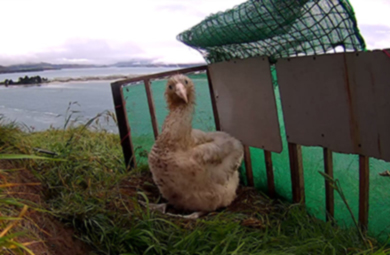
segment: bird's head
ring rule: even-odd
[[[184,75],[179,74],[173,76],[169,78],[167,83],[166,88],[165,94],[168,106],[171,109],[183,105],[190,105],[194,103],[195,98],[195,94],[194,85],[191,79]]]

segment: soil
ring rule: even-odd
[[[25,214],[24,219],[15,230],[27,232],[27,237],[17,238],[20,243],[31,243],[27,247],[37,255],[84,255],[88,254],[93,250],[88,245],[79,240],[75,236],[75,232],[72,228],[68,227],[47,213],[32,209],[35,207],[30,203],[38,204],[40,208],[46,208],[42,193],[43,189],[40,183],[30,171],[22,168],[8,173],[0,179],[0,182],[16,183],[25,184],[20,186],[9,188],[7,191],[8,195],[20,199],[25,200],[27,204],[31,204],[26,215]],[[15,169],[9,162],[0,159],[0,169],[8,170]]]

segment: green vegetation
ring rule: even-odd
[[[17,231],[13,233],[13,230],[18,223],[22,220],[22,218],[28,210],[28,206],[23,204],[15,199],[6,197],[4,193],[4,189],[8,186],[15,185],[14,183],[0,183],[0,230],[0,250],[21,251],[23,250],[30,254],[33,254],[24,244],[14,240],[17,237],[22,235],[23,233]],[[3,176],[3,170],[0,169],[0,176]],[[17,214],[17,217],[13,216]]]
[[[264,195],[249,188],[241,188],[236,202],[230,207],[217,213],[213,213],[197,221],[185,220],[151,212],[139,206],[136,200],[148,198],[151,202],[160,202],[161,198],[152,181],[147,165],[141,165],[136,169],[129,171],[124,167],[119,137],[99,128],[99,121],[109,119],[114,115],[105,113],[87,122],[84,126],[74,127],[70,125],[72,116],[68,115],[64,129],[50,129],[43,132],[26,132],[14,124],[8,125],[4,124],[0,125],[0,154],[17,154],[38,155],[34,148],[39,148],[54,152],[58,156],[45,156],[63,160],[16,159],[19,165],[29,169],[42,183],[47,207],[41,209],[61,220],[64,224],[72,226],[77,230],[78,238],[92,247],[96,254],[390,254],[390,250],[373,239],[363,236],[354,228],[344,230],[310,216],[302,206],[272,201]],[[17,211],[13,205],[0,200],[0,215],[13,216]],[[145,150],[138,148],[139,157],[145,157]],[[11,229],[7,234],[14,235]],[[3,222],[8,221],[2,217]]]
[[[0,164],[0,176],[3,181],[4,182],[0,182],[0,203],[1,207],[0,214],[0,246],[1,250],[11,252],[21,252],[23,251],[29,254],[33,254],[33,252],[26,246],[30,243],[24,243],[18,242],[15,238],[19,237],[24,236],[24,232],[12,232],[16,227],[23,219],[22,217],[25,215],[29,208],[29,206],[16,199],[12,197],[7,196],[6,188],[18,186],[22,185],[19,183],[7,182],[6,171],[2,169]],[[0,160],[15,160],[19,159],[46,160],[57,160],[54,159],[32,155],[14,154],[6,154],[0,153]],[[0,128],[0,130],[12,130],[16,127],[12,124]],[[18,215],[17,217],[13,217],[10,215]],[[0,152],[2,152],[1,148]],[[62,161],[61,159],[58,160]]]
[[[13,85],[23,85],[38,84],[47,83],[49,79],[45,78],[41,78],[40,76],[34,76],[30,77],[26,75],[25,77],[19,77],[19,81],[15,82],[11,79],[7,79],[0,83],[0,85],[6,85],[4,86]]]

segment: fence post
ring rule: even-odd
[[[245,163],[246,173],[248,184],[248,185],[253,187],[254,186],[254,182],[252,166],[250,150],[249,146],[244,145],[244,159]]]
[[[275,198],[276,194],[275,190],[274,175],[273,168],[272,155],[270,151],[268,151],[264,150],[264,155],[266,166],[267,179],[268,189],[269,194],[270,198]]]
[[[125,101],[121,92],[122,88],[122,84],[112,83],[111,86],[113,98],[114,106],[116,112],[117,120],[121,142],[123,152],[125,161],[126,168],[132,168],[136,167],[136,165],[133,146],[131,138],[131,132],[126,113],[125,106]]]
[[[151,118],[154,135],[155,139],[157,139],[158,135],[158,124],[155,111],[155,107],[151,89],[151,84],[150,79],[145,79],[144,81],[145,89],[147,97],[148,105]]]
[[[368,219],[369,197],[369,157],[359,155],[359,221],[360,225],[364,231],[366,231],[368,226]]]
[[[302,158],[301,147],[300,145],[290,143],[288,144],[289,152],[290,164],[291,178],[292,184],[293,202],[296,203],[305,203],[304,179],[303,174]]]
[[[208,67],[207,66],[207,71],[206,71],[208,82],[210,94],[211,99],[212,107],[215,123],[216,130],[220,131],[221,130],[219,116],[217,108],[216,100],[214,90],[212,83],[212,80],[210,75],[210,71]]]
[[[326,220],[328,221],[332,218],[334,218],[334,191],[329,181],[325,179],[325,183],[326,203]],[[333,178],[333,158],[332,151],[327,148],[323,148],[324,160],[324,164],[325,172],[329,177]]]

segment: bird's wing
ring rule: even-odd
[[[205,171],[202,175],[208,176],[207,178],[211,179],[215,184],[225,185],[237,170],[240,165],[242,161],[243,155],[243,148],[241,144],[236,140],[231,138],[229,139],[217,139],[212,142],[207,143],[194,147],[191,151],[192,154],[190,158],[193,164],[201,165]]]
[[[212,136],[208,135],[210,134],[197,129],[193,129],[192,132],[192,136],[196,146],[197,145],[198,145],[206,143],[213,141],[213,140]]]
[[[243,148],[242,144],[238,140],[223,132],[213,132],[207,134],[212,136],[212,141],[198,145],[194,147],[189,151],[190,155],[189,155],[192,160],[199,164],[216,166],[223,164],[227,172],[229,167],[229,169],[236,168],[238,163],[241,159],[243,155]]]

